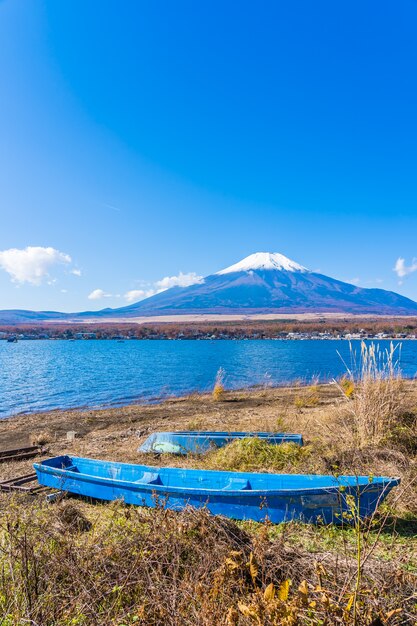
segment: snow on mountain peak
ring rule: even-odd
[[[305,272],[310,271],[304,267],[279,253],[258,252],[250,255],[237,263],[217,272],[219,275],[229,273],[256,270],[282,270],[294,272]]]

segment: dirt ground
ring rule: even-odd
[[[319,437],[328,439],[333,436],[332,429],[325,430],[326,416],[334,413],[335,408],[343,402],[340,392],[332,385],[323,385],[317,388],[315,407],[297,408],[306,391],[301,388],[273,388],[251,391],[227,392],[221,402],[215,402],[210,395],[193,395],[182,398],[167,400],[157,405],[132,405],[118,408],[60,411],[22,415],[0,421],[0,450],[22,447],[37,441],[46,440],[47,451],[43,457],[67,453],[75,455],[96,457],[129,462],[145,462],[145,457],[137,452],[138,446],[151,433],[158,430],[251,430],[300,432],[307,441]],[[19,475],[31,468],[33,460],[0,464],[0,480]],[[67,431],[75,431],[79,434],[74,442],[67,442]]]
[[[155,405],[130,405],[121,408],[56,411],[18,416],[0,421],[0,450],[18,448],[38,441],[45,442],[46,451],[35,459],[16,462],[0,463],[0,481],[30,472],[34,461],[62,454],[68,454],[143,464],[167,464],[181,466],[189,463],[186,459],[163,455],[155,458],[138,452],[138,447],[151,432],[162,430],[234,430],[290,432],[302,433],[305,444],[313,442],[316,449],[322,446],[328,450],[338,443],[341,448],[346,447],[348,434],[344,427],[346,401],[335,384],[313,387],[270,388],[248,391],[226,392],[222,401],[214,401],[211,395],[193,395],[182,398],[171,399]],[[411,403],[417,405],[417,383],[409,381],[406,386]],[[68,431],[77,431],[76,441],[69,442],[66,435]],[[384,458],[384,469],[389,471],[389,465]],[[198,466],[198,459],[193,458],[193,466]]]

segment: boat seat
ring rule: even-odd
[[[160,474],[156,472],[145,472],[141,478],[133,482],[143,484],[149,484],[162,485],[163,483]]]
[[[221,489],[224,490],[252,490],[252,487],[249,481],[250,480],[239,478],[231,478],[227,484]]]
[[[71,466],[66,466],[64,469],[67,471],[78,472],[79,474],[79,470],[78,467],[74,465],[69,465]]]

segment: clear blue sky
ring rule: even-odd
[[[79,310],[125,305],[128,291],[151,292],[163,277],[192,273],[205,276],[255,251],[279,251],[309,268],[345,280],[392,289],[417,300],[417,156],[417,2],[305,0],[251,2],[175,0],[0,0],[0,308]],[[392,270],[399,256],[406,268],[400,277]]]

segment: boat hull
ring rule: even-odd
[[[142,452],[159,454],[163,453],[167,453],[183,455],[190,453],[195,454],[204,454],[210,450],[222,447],[238,439],[251,438],[258,438],[270,444],[278,445],[284,443],[292,442],[303,446],[303,440],[300,434],[262,432],[226,432],[204,431],[181,431],[179,432],[156,432],[149,436],[143,444],[139,447],[138,451]]]
[[[306,475],[287,475],[208,471],[133,465],[73,457],[61,456],[34,465],[40,484],[82,496],[109,501],[122,500],[127,504],[150,507],[161,506],[179,511],[188,506],[208,509],[211,513],[223,515],[234,519],[278,523],[296,520],[313,523],[319,522],[340,524],[349,522],[350,509],[347,496],[353,496],[359,504],[359,510],[361,518],[370,516],[392,488],[399,483],[399,479],[380,477],[370,480],[366,477],[341,477]]]

